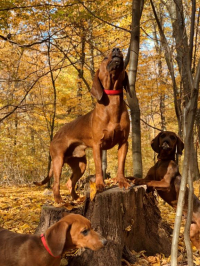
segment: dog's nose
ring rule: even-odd
[[[113,48],[112,52],[112,56],[119,55],[120,53],[120,49],[118,48]]]
[[[112,52],[114,53],[119,52],[120,52],[120,49],[118,48],[113,48]]]
[[[104,246],[107,244],[107,240],[104,238],[102,238],[101,241]]]
[[[164,149],[166,149],[170,148],[169,142],[168,141],[164,141],[162,145],[163,150]]]

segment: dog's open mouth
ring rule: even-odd
[[[116,56],[114,56],[113,58],[112,56],[112,60],[116,65],[116,66],[120,65],[122,61],[120,57]]]
[[[107,68],[110,72],[110,70],[115,70],[123,66],[123,60],[120,56],[116,55],[114,55],[113,54],[112,59],[107,66]]]

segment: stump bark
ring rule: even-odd
[[[81,255],[71,258],[69,262],[69,266],[92,266],[96,265],[101,266],[120,266],[123,255],[127,257],[132,253],[128,251],[134,250],[137,251],[146,250],[147,255],[154,255],[157,253],[162,253],[168,256],[170,255],[171,243],[171,236],[172,230],[167,224],[163,223],[160,213],[155,201],[155,197],[150,193],[146,193],[145,186],[134,186],[127,190],[123,190],[116,187],[107,190],[102,193],[96,195],[95,199],[92,202],[87,196],[84,208],[69,212],[72,212],[81,214],[90,220],[93,228],[95,230],[102,234],[108,241],[105,248],[98,251],[85,250]],[[66,209],[44,206],[42,210],[40,223],[35,233],[42,233],[51,225],[59,220],[63,215],[63,213],[69,213]],[[130,255],[130,260],[134,260]]]

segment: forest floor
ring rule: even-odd
[[[0,186],[0,226],[15,232],[22,233],[34,233],[35,230],[39,223],[40,217],[41,207],[45,204],[51,205],[55,205],[54,202],[52,191],[41,187],[29,186],[14,186],[10,187],[4,186],[5,187]],[[135,251],[131,251],[135,254],[137,260],[135,264],[130,264],[122,259],[122,266],[170,266],[170,257],[166,257],[162,254],[158,254],[155,256],[146,256],[144,251],[137,253]],[[158,199],[158,206],[161,212],[162,218],[169,223],[173,229],[175,217],[175,212],[172,207],[165,203],[160,199]],[[78,201],[70,201],[70,197],[67,191],[64,186],[61,186],[61,194],[66,203],[67,201],[66,208],[69,210],[80,207],[83,203],[85,198],[83,194],[81,196]],[[178,249],[179,251],[178,261],[180,266],[187,265],[187,258],[186,251],[183,238],[184,224],[182,223]],[[198,251],[193,247],[193,253],[194,265],[200,265],[200,255]],[[196,181],[194,184],[195,194],[199,196],[200,181]]]

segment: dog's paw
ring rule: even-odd
[[[103,192],[105,189],[105,185],[103,184],[96,184],[96,191],[99,192]]]
[[[54,199],[56,204],[62,204],[65,202],[61,199],[63,198],[59,195],[54,195]]]
[[[127,181],[126,179],[121,179],[119,180],[118,181],[119,187],[122,188],[128,189],[130,186],[130,185]]]

